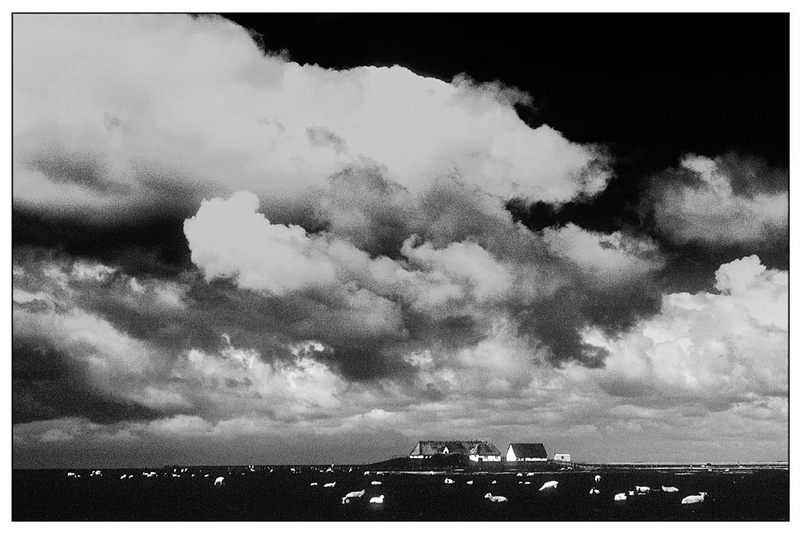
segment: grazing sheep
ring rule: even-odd
[[[502,496],[495,496],[491,494],[493,493],[486,493],[484,497],[485,499],[489,499],[491,503],[499,503],[506,502],[508,501],[506,497]]]
[[[678,488],[671,486],[663,486],[662,484],[661,488],[662,492],[668,493],[672,493],[677,492],[680,490]]]
[[[497,482],[498,481],[494,480],[490,483],[492,484],[496,484]]]
[[[334,482],[325,483],[323,486],[325,488],[334,488],[336,484],[335,480]]]
[[[383,504],[384,502],[384,496],[382,493],[382,495],[375,497],[370,498],[369,503],[372,504]]]
[[[704,502],[705,498],[708,494],[705,492],[700,492],[699,495],[691,495],[686,497],[682,499],[681,504],[695,504]]]
[[[601,478],[601,476],[599,475],[595,475],[594,480],[595,484],[598,484],[600,482]]]
[[[600,494],[600,492],[596,487],[592,487],[589,492],[589,495],[596,495]]]
[[[614,501],[623,501],[627,500],[627,496],[626,493],[622,492],[622,493],[615,494],[614,499]]]
[[[521,477],[524,475],[521,473],[517,473],[517,477]]]
[[[635,489],[638,494],[649,494],[651,491],[650,487],[644,486],[636,486]]]
[[[468,485],[472,485],[474,482],[473,480],[469,480],[465,483]]]
[[[370,475],[370,471],[365,471],[363,475],[365,476]]]
[[[444,483],[447,484],[454,484],[455,482],[455,481],[451,479],[446,477],[444,480]]]
[[[73,472],[68,472],[67,475],[67,477],[80,477],[78,476]]]
[[[529,481],[524,482],[525,485],[529,485],[532,483]]]
[[[545,491],[554,490],[556,489],[558,485],[558,481],[551,480],[544,483],[539,489],[539,491]]]
[[[214,482],[214,486],[222,486],[225,478],[222,476],[218,477],[217,477]]]
[[[318,486],[318,482],[312,482],[311,481],[310,486],[314,487],[312,486]]]
[[[372,480],[371,485],[375,486],[380,485],[382,485],[382,482],[378,481],[373,481]]]
[[[342,504],[346,504],[349,503],[349,500],[355,498],[361,498],[365,494],[365,490],[360,490],[362,491],[355,491],[347,493],[342,499]]]

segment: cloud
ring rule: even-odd
[[[720,157],[714,159],[702,156],[687,156],[682,160],[679,172],[685,177],[657,182],[652,191],[654,219],[658,229],[670,239],[679,244],[697,242],[711,247],[779,240],[786,241],[788,227],[788,191],[780,186],[786,179],[775,178],[781,174],[762,165],[747,164],[734,157]]]
[[[588,277],[600,284],[609,285],[616,285],[642,277],[659,269],[664,264],[655,243],[647,239],[635,238],[618,231],[609,235],[585,230],[574,224],[570,223],[560,228],[545,228],[542,232],[544,241],[556,256],[567,258],[577,265]]]
[[[244,29],[220,18],[177,16],[79,16],[25,15],[15,18],[14,71],[15,206],[67,217],[88,216],[103,220],[138,218],[154,211],[191,210],[205,197],[248,189],[277,206],[300,201],[313,189],[323,187],[330,176],[351,168],[380,166],[391,179],[412,192],[420,192],[434,178],[455,174],[466,183],[501,197],[521,196],[560,202],[601,191],[609,176],[605,157],[596,147],[573,144],[549,126],[530,128],[517,116],[513,104],[529,102],[529,96],[498,83],[478,84],[461,75],[449,82],[420,76],[402,67],[361,67],[340,71],[290,62],[279,56],[263,55]]]
[[[718,293],[676,293],[665,296],[660,313],[639,323],[636,327],[617,338],[609,338],[589,327],[583,334],[584,341],[610,352],[600,383],[609,394],[627,397],[659,397],[692,398],[726,404],[772,397],[784,397],[788,392],[788,272],[763,268],[757,256],[750,256],[721,266],[716,272]]]

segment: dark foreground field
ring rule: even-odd
[[[102,470],[102,476],[90,476],[90,471],[74,470],[81,478],[67,477],[67,471],[13,471],[12,506],[14,520],[579,520],[788,520],[788,471],[777,469],[714,471],[675,471],[607,469],[588,472],[518,473],[435,473],[370,472],[366,476],[364,467],[336,467],[333,472],[325,472],[326,467],[283,467],[219,467],[153,470],[158,474],[147,479],[140,470]],[[637,484],[651,487],[651,494],[630,497],[625,502],[614,502],[614,494],[634,489]],[[682,497],[705,490],[710,496],[701,504],[681,505]],[[364,497],[344,506],[341,499],[347,492],[366,489]],[[557,490],[546,494],[538,490],[545,481],[558,480]],[[508,498],[507,503],[491,503],[483,496],[488,492]],[[590,496],[595,474],[600,474],[599,495]],[[368,504],[370,496],[385,495],[384,504]],[[680,492],[671,494],[659,491],[662,485],[678,487]],[[212,484],[217,476],[226,477],[222,486]],[[332,489],[322,487],[329,482],[337,483]],[[456,483],[445,484],[445,476]]]

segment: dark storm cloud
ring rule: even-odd
[[[30,338],[15,338],[12,344],[12,420],[14,424],[72,416],[79,416],[100,424],[157,419],[165,413],[96,389],[87,374],[86,365],[76,361],[40,339]]]
[[[133,275],[175,276],[189,265],[189,251],[182,233],[183,216],[180,210],[169,215],[151,217],[145,216],[141,220],[104,224],[78,217],[66,219],[43,215],[30,210],[16,209],[12,211],[12,230],[13,256],[24,252],[24,248],[35,247],[59,250],[73,257],[97,260],[116,266]]]

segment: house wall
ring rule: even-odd
[[[506,455],[506,460],[509,461],[516,461],[517,459],[512,447],[510,445]]]
[[[501,461],[501,456],[485,455],[470,455],[469,458],[472,461],[476,462],[480,461],[491,462],[497,462]]]

